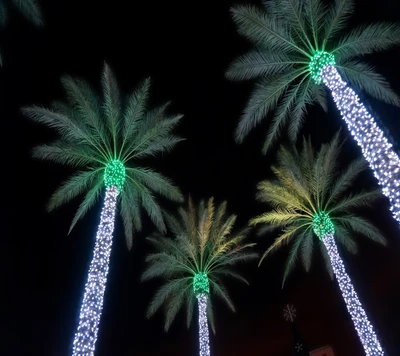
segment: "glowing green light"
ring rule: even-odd
[[[203,272],[199,272],[197,273],[196,273],[193,279],[193,287],[196,297],[201,294],[209,294],[209,282],[208,278],[207,273]]]
[[[334,232],[334,225],[328,213],[323,211],[322,211],[315,213],[313,217],[313,229],[316,235],[321,239],[327,234],[333,234]]]
[[[116,186],[120,192],[125,182],[125,168],[123,163],[119,160],[115,159],[116,160],[111,160],[106,166],[104,174],[105,187]]]
[[[321,84],[321,79],[322,69],[327,65],[335,65],[335,58],[333,54],[323,51],[316,51],[309,64],[309,70],[313,79],[317,84]]]

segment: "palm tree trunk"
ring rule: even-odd
[[[383,356],[384,353],[373,328],[361,304],[355,291],[349,276],[346,272],[345,267],[337,249],[333,234],[327,234],[323,237],[323,241],[328,253],[332,267],[339,285],[341,292],[354,325],[367,356]]]
[[[334,66],[328,65],[322,69],[322,78],[325,84],[330,90],[337,106],[351,133],[354,137],[361,148],[363,154],[373,171],[375,176],[382,187],[382,191],[389,199],[391,206],[391,210],[396,220],[400,222],[400,160],[385,136],[383,132],[377,125],[374,119],[360,101],[358,97],[342,78]]]
[[[118,187],[112,186],[107,188],[96,238],[93,257],[91,262],[82,305],[79,318],[79,323],[73,345],[73,356],[94,356],[95,345],[103,306],[103,301],[108,273],[114,227],[115,213],[118,193]]]
[[[199,338],[199,356],[210,356],[209,339],[208,319],[207,316],[207,307],[208,295],[204,293],[198,295],[197,299],[198,301],[198,306]]]

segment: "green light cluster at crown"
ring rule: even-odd
[[[104,175],[104,176],[105,187],[116,186],[120,192],[125,182],[125,176],[126,172],[124,164],[119,160],[115,159],[113,160],[112,160],[106,165]]]
[[[194,275],[193,282],[193,287],[196,297],[200,295],[201,294],[209,294],[209,282],[208,278],[207,273],[203,272],[199,272]]]
[[[321,79],[322,69],[327,65],[335,65],[335,58],[333,54],[323,51],[316,51],[313,56],[309,64],[309,70],[311,74],[312,79],[316,82],[315,83],[319,84],[321,83]]]
[[[313,217],[313,229],[316,235],[321,239],[327,234],[331,233],[332,235],[334,232],[334,225],[328,213],[323,211],[322,211],[315,213]]]

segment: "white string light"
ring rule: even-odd
[[[198,308],[199,316],[198,314],[199,330],[199,356],[210,356],[209,338],[209,334],[207,314],[207,306],[208,294],[202,293],[197,296],[198,304]]]
[[[322,70],[322,78],[326,86],[331,90],[333,98],[343,118],[347,124],[349,130],[355,138],[380,185],[381,185],[383,194],[388,197],[391,205],[391,210],[396,220],[400,222],[400,159],[384,135],[383,131],[378,127],[374,119],[361,102],[358,97],[342,78],[334,66],[330,65],[326,65]]]
[[[355,291],[349,276],[346,272],[345,267],[337,249],[333,234],[327,233],[322,240],[327,250],[331,264],[340,288],[341,292],[354,325],[367,356],[383,356],[384,353],[372,326],[361,304]]]
[[[106,187],[106,193],[96,238],[93,258],[91,262],[82,305],[79,318],[79,323],[73,345],[73,356],[93,356],[95,348],[100,320],[102,312],[104,295],[109,267],[109,263],[111,252],[116,207],[118,192],[118,188],[115,186]]]

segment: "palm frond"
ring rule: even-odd
[[[245,5],[247,6],[237,6],[231,9],[232,17],[238,28],[238,32],[258,46],[268,46],[268,49],[283,53],[295,51],[299,51],[291,37],[290,32],[277,21],[272,18],[268,17],[265,13],[254,7]]]
[[[355,232],[363,235],[369,239],[383,245],[387,244],[386,240],[379,230],[367,220],[359,216],[349,214],[346,216],[337,217],[335,220],[346,228],[354,231]]]
[[[354,0],[335,0],[334,4],[327,10],[324,29],[322,33],[324,40],[322,49],[325,50],[325,45],[329,42],[334,38],[346,27],[348,20],[353,13],[354,9]]]
[[[210,284],[210,287],[213,293],[226,303],[231,310],[231,311],[236,312],[235,307],[226,289],[218,278],[215,278],[215,280],[211,279],[209,280]]]
[[[288,56],[283,53],[272,51],[268,52],[264,51],[253,51],[238,58],[231,64],[226,73],[226,77],[231,80],[245,80],[265,76],[274,76],[285,70],[290,69],[294,63]]]
[[[367,64],[354,60],[348,60],[343,62],[343,64],[338,66],[339,70],[343,73],[344,77],[352,84],[364,91],[368,94],[377,99],[393,105],[400,106],[400,98],[392,89],[384,77],[375,71],[373,67]]]
[[[78,172],[71,177],[61,185],[52,196],[47,207],[48,211],[51,211],[64,204],[70,201],[79,195],[86,191],[92,186],[96,184],[102,183],[101,172],[98,170],[91,171],[84,171]]]
[[[154,315],[154,314],[167,300],[171,296],[175,294],[179,294],[183,289],[184,291],[190,282],[188,278],[184,277],[185,278],[174,279],[169,281],[158,289],[148,308],[146,316],[149,318]]]
[[[133,167],[135,168],[127,168],[128,173],[132,179],[141,183],[154,192],[158,193],[162,196],[166,197],[170,200],[178,202],[183,202],[183,197],[178,187],[173,184],[171,180],[157,172],[149,168]]]
[[[12,0],[12,1],[14,5],[21,13],[25,18],[34,24],[38,26],[44,25],[43,24],[43,20],[41,12],[38,4],[36,0]]]
[[[351,57],[363,55],[381,51],[392,48],[400,44],[400,25],[395,23],[374,23],[372,24],[360,26],[350,31],[347,35],[342,38],[331,52],[335,54],[339,60],[343,60]]]
[[[0,26],[4,27],[6,25],[7,21],[7,16],[8,14],[6,4],[3,2],[1,2],[0,5]]]
[[[81,204],[80,205],[72,221],[68,233],[70,233],[76,224],[87,212],[97,201],[101,191],[102,191],[103,186],[103,182],[101,181],[96,184],[87,192],[85,197]]]
[[[296,239],[294,242],[292,247],[289,253],[288,259],[287,259],[284,272],[282,283],[282,289],[288,277],[292,271],[296,263],[299,250],[302,243],[302,239]]]
[[[307,273],[308,272],[309,272],[311,266],[313,249],[314,241],[315,237],[314,236],[313,231],[310,227],[308,230],[305,230],[303,235],[301,238],[302,241],[301,246],[301,257],[302,263]]]

